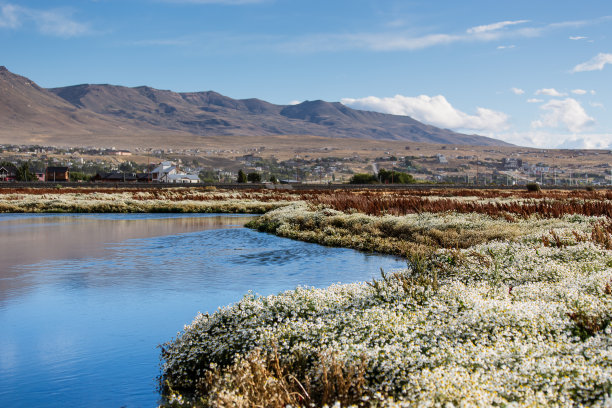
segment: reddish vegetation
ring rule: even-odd
[[[566,215],[580,214],[590,216],[612,216],[612,192],[558,191],[543,193],[531,193],[514,191],[482,190],[443,190],[439,191],[406,192],[400,193],[392,192],[388,193],[372,192],[345,192],[315,196],[308,201],[317,204],[322,204],[334,209],[345,212],[354,211],[365,213],[369,215],[402,215],[427,212],[436,213],[442,212],[477,213],[487,214],[493,217],[528,217],[535,214],[548,218],[554,218]],[[452,196],[457,197],[473,196],[481,199],[498,198],[518,198],[523,200],[514,202],[492,202],[453,200]],[[427,196],[447,197],[449,198],[431,198]]]
[[[401,215],[426,212],[436,213],[453,211],[461,213],[483,213],[495,217],[503,217],[509,219],[516,217],[527,217],[535,214],[548,218],[552,218],[575,214],[612,217],[612,191],[577,191],[556,190],[536,192],[529,192],[525,190],[476,190],[469,189],[351,190],[264,190],[260,189],[228,190],[209,190],[201,188],[155,188],[149,187],[135,188],[116,188],[102,186],[89,188],[21,188],[17,189],[7,188],[0,190],[0,194],[32,195],[59,194],[129,193],[133,200],[142,201],[152,199],[174,201],[223,201],[229,198],[228,193],[235,199],[254,200],[265,202],[282,202],[302,200],[317,205],[324,205],[343,212],[357,211],[371,215]],[[474,200],[456,200],[460,197],[474,197]],[[506,202],[487,201],[496,198],[505,200]],[[514,197],[518,201],[511,201]]]

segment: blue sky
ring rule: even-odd
[[[352,107],[406,115],[440,127],[491,136],[522,145],[541,147],[612,147],[612,8],[609,1],[521,0],[405,1],[341,0],[0,0],[0,64],[48,88],[83,83],[107,83],[129,86],[145,85],[177,91],[213,90],[234,98],[257,97],[280,105],[316,99],[340,101]]]

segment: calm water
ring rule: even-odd
[[[158,345],[173,338],[184,325],[191,322],[197,312],[214,312],[218,307],[237,301],[249,290],[264,295],[276,293],[302,285],[323,287],[336,282],[351,282],[369,279],[379,274],[379,268],[391,269],[404,267],[404,262],[393,258],[293,241],[241,228],[248,218],[243,216],[191,215],[114,215],[0,215],[0,396],[0,407],[155,407],[159,398],[156,388],[156,377],[160,374]]]

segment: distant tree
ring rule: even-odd
[[[132,163],[128,161],[121,163],[118,168],[121,171],[126,173],[130,173],[134,171],[134,169]]]
[[[86,174],[86,173],[75,171],[71,171],[69,174],[70,181],[90,181],[91,179],[91,175]]]
[[[275,175],[271,175],[269,179],[269,182],[276,184],[278,184],[279,180],[278,179]]]
[[[247,176],[241,168],[238,173],[237,182],[240,183],[246,183],[247,181]]]
[[[404,184],[414,183],[415,181],[412,175],[407,173],[399,172],[392,170],[380,169],[378,174],[378,178],[381,183]]]
[[[29,164],[27,162],[23,162],[17,169],[16,173],[16,177],[15,177],[17,181],[34,181],[38,179],[35,173],[31,172],[29,168]]]
[[[374,175],[366,173],[357,173],[352,176],[349,182],[351,184],[370,184],[377,183],[378,181],[376,177]]]
[[[541,190],[541,188],[539,184],[537,183],[529,183],[526,185],[527,191],[532,192],[540,192]]]
[[[261,182],[261,174],[260,174],[256,172],[249,172],[247,176],[247,180],[252,183],[257,183]]]
[[[199,177],[202,182],[207,183],[213,183],[218,181],[219,177],[217,173],[214,170],[210,169],[204,169],[199,172]]]

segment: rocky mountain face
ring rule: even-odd
[[[307,135],[340,138],[381,139],[450,144],[479,145],[508,145],[502,141],[475,135],[466,135],[424,124],[409,117],[353,109],[336,102],[308,101],[295,105],[276,105],[257,99],[236,100],[212,91],[202,92],[180,93],[143,86],[132,88],[122,86],[85,84],[51,89],[43,89],[27,78],[12,73],[0,66],[0,120],[2,133],[54,135],[59,132],[78,135],[110,134],[127,137],[148,132],[188,135],[194,135],[194,142],[201,137],[230,135],[234,136]]]

